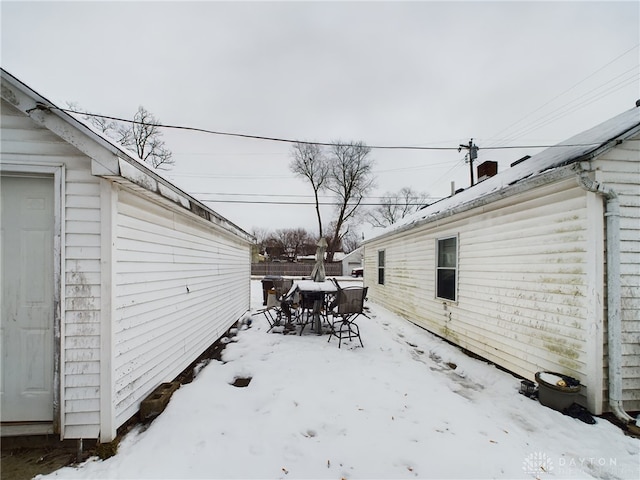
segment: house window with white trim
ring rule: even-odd
[[[436,297],[449,300],[456,301],[457,281],[457,258],[458,254],[457,241],[457,236],[437,240],[437,260]]]
[[[385,250],[379,250],[378,253],[378,284],[383,285],[384,285],[385,274]]]

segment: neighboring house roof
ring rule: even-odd
[[[358,247],[358,248],[347,254],[342,258],[342,261],[348,261],[352,259],[352,257],[358,257],[358,261],[360,261],[362,255],[363,247]]]
[[[5,70],[0,68],[2,80],[32,100],[32,105],[26,105],[9,89],[2,85],[2,98],[23,111],[39,124],[45,126],[82,151],[92,159],[92,174],[112,179],[120,178],[132,183],[154,194],[164,198],[251,243],[256,240],[248,233],[172,183],[128,150],[113,140],[98,132],[74,116],[62,110]],[[109,152],[106,156],[96,151],[89,152],[85,151],[83,142],[75,135],[67,129],[57,131],[48,120],[46,114],[53,115],[91,139]]]
[[[640,107],[635,107],[599,125],[557,144],[502,172],[455,195],[434,203],[406,217],[386,228],[373,233],[365,243],[427,223],[435,219],[472,208],[478,205],[478,201],[505,192],[509,187],[567,165],[593,158],[616,146],[618,142],[630,137],[640,132]]]

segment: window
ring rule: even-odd
[[[457,260],[457,237],[451,237],[437,240],[437,287],[436,297],[456,301]]]
[[[378,284],[383,285],[384,285],[385,256],[385,251],[383,250],[379,250],[378,253]]]

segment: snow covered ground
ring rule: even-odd
[[[336,342],[306,330],[303,336],[267,333],[267,320],[257,315],[251,329],[241,329],[223,353],[225,363],[213,361],[201,370],[191,384],[183,385],[173,396],[166,410],[145,429],[137,427],[122,440],[117,455],[103,462],[93,458],[76,468],[67,467],[42,478],[174,478],[301,479],[540,478],[583,478],[640,479],[640,441],[629,437],[609,422],[598,418],[596,425],[589,425],[545,407],[518,393],[520,381],[492,366],[466,356],[457,349],[369,301],[371,319],[359,320],[364,348],[344,344],[339,350]],[[261,282],[252,281],[252,304],[255,309],[262,307]],[[231,385],[237,377],[252,377],[246,389]]]

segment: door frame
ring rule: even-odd
[[[52,391],[53,395],[52,414],[53,421],[51,425],[42,425],[42,432],[37,425],[23,427],[26,433],[22,433],[19,428],[3,429],[13,435],[51,433],[60,434],[60,439],[64,438],[62,417],[64,412],[62,407],[63,403],[62,392],[62,367],[63,329],[62,314],[64,295],[65,281],[62,268],[64,256],[64,210],[62,201],[65,193],[65,165],[60,163],[56,164],[49,163],[31,164],[10,163],[13,160],[3,158],[0,168],[0,174],[7,174],[14,176],[46,175],[53,177],[54,197],[54,262],[53,275],[54,286],[53,290],[54,298],[53,341],[53,368]]]

